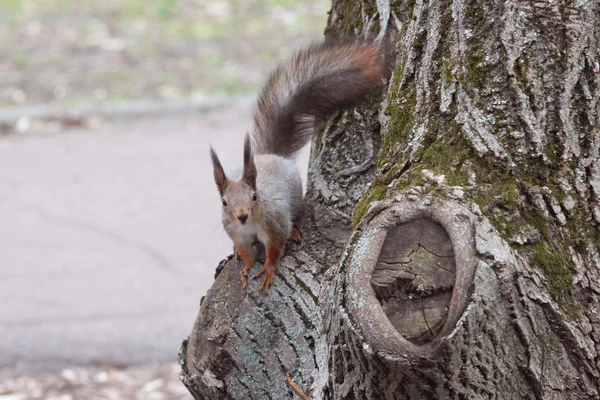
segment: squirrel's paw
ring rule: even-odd
[[[242,287],[245,288],[247,284],[247,277],[249,272],[252,267],[253,266],[246,266],[240,271],[240,275],[242,282]]]
[[[234,244],[233,248],[233,252],[234,260],[236,261],[240,260],[240,255],[238,254],[236,246]]]
[[[298,242],[296,241],[300,241],[302,237],[302,232],[298,225],[294,224],[291,234],[289,239]]]
[[[263,289],[267,294],[271,285],[272,285],[275,274],[276,267],[268,266],[264,266],[264,268],[256,274],[255,278],[259,278],[260,276],[264,274],[262,281],[260,285],[259,289]]]
[[[247,284],[247,275],[243,269],[241,272],[240,270],[240,275],[242,282],[242,288],[245,288]]]

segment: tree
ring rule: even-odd
[[[600,3],[593,1],[523,2],[511,1],[334,1],[325,34],[389,35],[395,36],[397,59],[387,91],[364,106],[334,117],[312,144],[302,244],[289,246],[268,297],[258,292],[256,282],[245,292],[240,288],[239,265],[230,259],[219,266],[216,281],[204,299],[190,338],[182,347],[183,381],[197,399],[246,398],[293,398],[285,376],[314,399],[402,399],[487,398],[600,399]]]

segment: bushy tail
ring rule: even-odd
[[[259,96],[257,109],[254,116],[255,125],[253,133],[255,154],[274,154],[291,158],[309,141],[322,120],[335,111],[350,107],[363,100],[367,93],[385,77],[389,76],[389,69],[385,46],[371,42],[351,41],[333,41],[313,45],[296,53],[289,62],[280,66],[272,73]]]

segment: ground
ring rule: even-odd
[[[199,98],[216,93],[236,94],[256,91],[276,61],[289,54],[299,45],[322,37],[330,2],[322,0],[299,1],[295,0],[161,0],[150,2],[142,0],[92,0],[83,2],[75,0],[0,0],[0,54],[4,55],[0,68],[0,105],[34,104],[56,102],[68,105],[84,102],[127,101],[152,98],[156,99]]]
[[[328,2],[276,0],[140,1],[95,0],[83,3],[72,0],[0,0],[0,53],[8,55],[0,65],[0,115],[29,115],[32,105],[42,104],[46,122],[27,117],[12,127],[13,117],[0,121],[0,233],[4,269],[0,268],[0,400],[38,398],[186,398],[178,379],[176,358],[181,340],[189,334],[201,298],[211,284],[217,262],[231,252],[231,245],[220,226],[220,205],[207,155],[209,143],[216,148],[224,163],[239,161],[243,135],[251,124],[251,102],[208,111],[167,112],[155,111],[141,118],[128,115],[129,105],[186,100],[202,101],[218,94],[238,95],[256,92],[270,68],[301,44],[322,36]],[[91,117],[73,121],[53,117],[54,106],[66,111],[88,103]],[[119,116],[94,117],[94,108],[116,103]]]
[[[63,382],[65,370],[82,367],[128,370],[131,366],[142,366],[142,373],[130,372],[136,376],[149,377],[160,367],[162,379],[179,379],[167,365],[175,362],[181,340],[188,335],[199,308],[199,301],[211,284],[218,261],[231,253],[231,243],[220,226],[220,201],[213,181],[208,152],[209,142],[218,150],[225,166],[241,159],[243,134],[251,121],[251,108],[241,107],[193,114],[181,114],[152,118],[101,122],[91,128],[82,127],[53,133],[40,132],[0,136],[0,238],[3,245],[3,264],[10,267],[0,269],[0,312],[3,322],[0,326],[0,398],[19,382],[11,382],[8,377],[19,378],[26,388],[28,376],[50,374],[55,377],[35,382]],[[298,161],[306,175],[307,152]],[[69,383],[64,388],[69,394],[74,386]]]
[[[218,261],[232,251],[220,224],[220,203],[207,156],[209,142],[218,149],[226,149],[225,143],[241,136],[250,123],[250,109],[240,110],[220,110],[198,115],[173,115],[169,117],[115,121],[93,128],[77,128],[54,133],[11,134],[0,137],[0,240],[3,244],[3,263],[11,267],[0,269],[0,312],[1,318],[0,365],[24,373],[34,373],[60,369],[75,364],[125,364],[175,360],[180,340],[188,334],[198,308],[198,302],[210,285]]]
[[[33,399],[56,400],[75,400],[79,399],[94,400],[116,400],[120,399],[127,400],[137,399],[144,400],[192,400],[191,396],[178,378],[181,367],[175,363],[169,364],[122,369],[116,368],[73,368],[65,369],[59,374],[17,378],[0,376],[0,400],[28,400]]]

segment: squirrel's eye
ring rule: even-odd
[[[227,206],[227,203],[225,199],[222,199],[222,202],[223,206]]]
[[[252,199],[254,201],[258,200],[257,199],[257,197],[256,193],[254,193]]]

